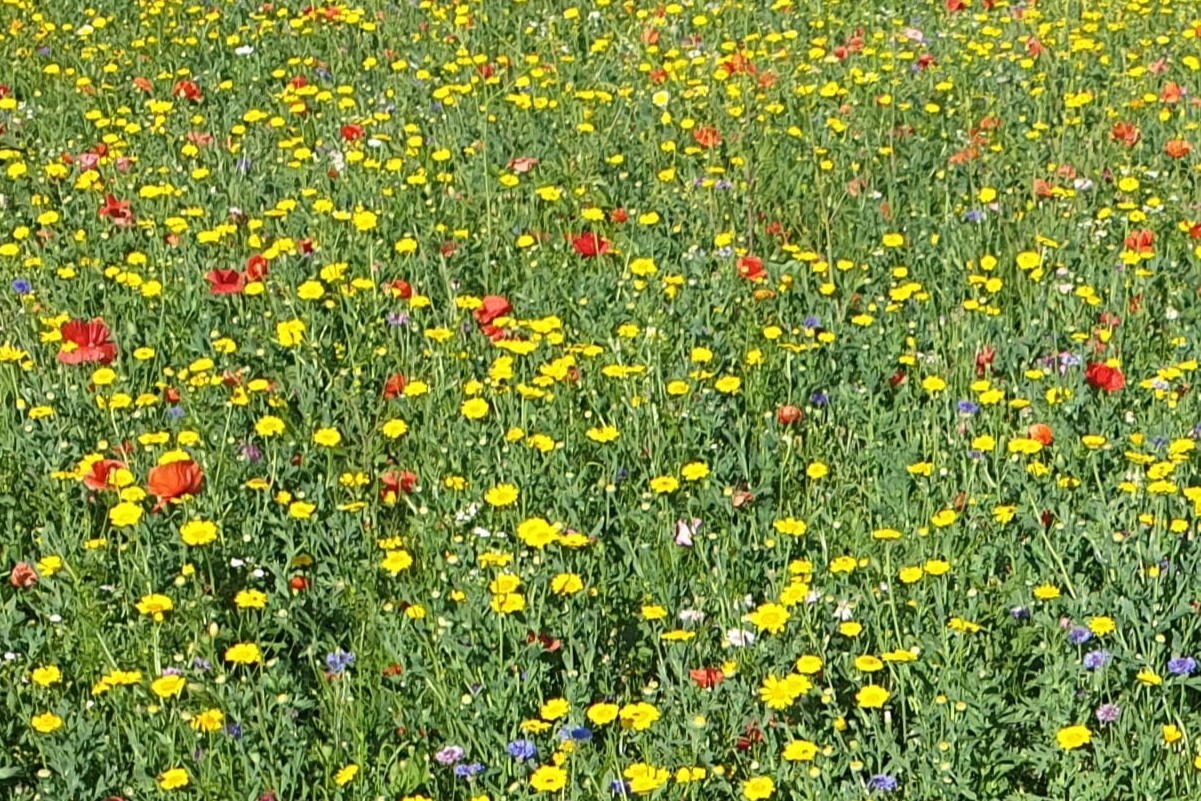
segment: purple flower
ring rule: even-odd
[[[1030,620],[1032,612],[1029,608],[1022,606],[1014,606],[1010,611],[1011,616],[1014,620],[1021,621]]]
[[[404,326],[408,324],[410,318],[407,313],[399,312],[392,312],[387,315],[387,321],[389,325],[396,327]]]
[[[820,391],[812,393],[810,400],[811,404],[817,407],[822,407],[828,404],[829,400],[828,395]]]
[[[469,779],[485,770],[485,766],[481,763],[470,763],[466,764],[460,764],[455,766],[454,771],[455,776],[460,778]]]
[[[969,223],[979,223],[983,221],[985,215],[982,211],[973,209],[964,213],[962,220]]]
[[[447,746],[436,753],[434,757],[436,761],[443,765],[452,765],[463,759],[465,752],[463,748],[459,746]]]
[[[815,329],[821,327],[821,321],[819,317],[815,315],[810,315],[805,317],[802,324],[804,328],[811,329]]]
[[[1111,654],[1104,650],[1095,650],[1086,654],[1083,658],[1083,667],[1087,670],[1093,671],[1104,667],[1111,661]]]
[[[32,292],[32,285],[27,279],[18,279],[12,280],[11,287],[14,292],[19,295],[24,295]]]
[[[897,788],[898,784],[897,779],[886,774],[878,774],[870,778],[867,783],[868,789],[872,791],[891,792]]]
[[[192,664],[194,669],[203,672],[211,670],[211,664],[209,661],[199,657],[195,657]]]
[[[340,675],[350,666],[355,663],[355,657],[354,653],[343,651],[340,647],[337,651],[327,654],[326,663],[329,672],[334,675]]]
[[[242,728],[239,723],[231,722],[224,726],[223,731],[226,735],[235,740],[239,740],[242,738],[243,734]]]
[[[254,463],[260,461],[262,457],[261,451],[257,446],[252,443],[245,443],[240,447],[241,455],[248,461]]]
[[[537,755],[537,748],[534,742],[527,739],[519,739],[509,743],[507,747],[507,751],[509,755],[518,761],[522,762],[534,759]]]
[[[1118,705],[1110,703],[1106,703],[1097,708],[1095,715],[1099,723],[1104,724],[1112,723],[1117,721],[1120,715],[1121,709]]]
[[[957,410],[962,414],[969,415],[973,415],[978,412],[980,407],[975,403],[969,400],[960,400],[957,404]]]
[[[1081,645],[1092,638],[1092,634],[1090,630],[1086,628],[1077,626],[1072,628],[1068,634],[1068,640],[1075,645]]]
[[[1197,663],[1195,659],[1191,657],[1175,657],[1168,662],[1167,668],[1170,673],[1177,676],[1187,677],[1197,670]]]

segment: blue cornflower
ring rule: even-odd
[[[809,315],[803,319],[803,327],[810,329],[820,328],[821,324],[821,321],[819,317],[815,315]]]
[[[1082,627],[1073,627],[1068,634],[1068,638],[1071,643],[1075,645],[1080,645],[1088,641],[1092,638],[1092,634],[1089,629]]]
[[[1167,668],[1170,673],[1177,676],[1187,677],[1197,670],[1197,663],[1195,659],[1191,657],[1175,657],[1168,662]]]
[[[32,292],[32,284],[26,279],[21,278],[12,280],[11,287],[14,292],[19,295],[24,295]]]
[[[509,743],[507,747],[507,751],[510,756],[519,761],[525,761],[534,759],[537,755],[537,748],[535,743],[526,739],[519,739]]]
[[[894,791],[898,785],[897,779],[886,774],[878,774],[870,778],[867,783],[868,789],[873,791],[890,792]]]
[[[1096,670],[1106,666],[1111,661],[1111,654],[1104,650],[1096,650],[1088,653],[1083,657],[1083,667],[1087,670]]]
[[[960,400],[957,404],[957,409],[961,414],[970,415],[976,414],[980,409],[979,405],[969,400]]]
[[[454,766],[454,772],[455,776],[461,778],[469,779],[485,770],[485,766],[481,763],[467,763]]]
[[[326,661],[327,668],[331,674],[339,675],[355,662],[355,656],[352,652],[347,652],[339,648],[337,651],[327,654]]]

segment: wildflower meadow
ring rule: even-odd
[[[538,798],[781,801],[964,800],[1179,801],[1201,799],[1201,478],[1196,474],[1201,336],[1201,7],[1186,0],[400,0],[349,5],[253,0],[2,1],[0,13],[0,335],[0,800],[507,801]]]

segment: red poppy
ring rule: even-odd
[[[1046,423],[1035,423],[1028,427],[1028,437],[1039,442],[1047,448],[1053,444],[1054,438],[1052,429]]]
[[[1180,139],[1174,139],[1169,141],[1165,144],[1164,151],[1166,155],[1173,159],[1180,159],[1189,155],[1192,149],[1191,145],[1188,141]]]
[[[889,379],[889,386],[894,389],[896,388],[905,382],[907,376],[904,368],[899,368]]]
[[[737,271],[740,277],[753,282],[757,282],[765,280],[767,276],[766,271],[760,258],[752,256],[745,256],[740,258],[737,263]]]
[[[202,98],[202,92],[197,84],[189,80],[181,80],[176,83],[173,88],[172,93],[174,97],[186,99],[190,102],[199,102]]]
[[[945,5],[948,12],[955,13],[963,10],[968,6],[964,0],[946,0]]]
[[[799,407],[790,404],[779,407],[776,414],[777,423],[782,426],[786,426],[791,425],[803,419],[803,412]]]
[[[714,148],[721,144],[722,138],[717,129],[711,126],[704,126],[693,131],[693,137],[696,143],[703,148],[708,149]]]
[[[128,201],[120,201],[111,194],[106,194],[104,203],[99,210],[99,216],[110,218],[117,227],[127,227],[134,224],[135,220]]]
[[[926,53],[918,58],[917,63],[919,71],[923,71],[937,65],[937,60],[932,54]]]
[[[1110,136],[1115,141],[1120,143],[1126,147],[1132,147],[1137,144],[1140,138],[1140,131],[1136,126],[1128,122],[1118,122],[1113,125]]]
[[[986,345],[976,354],[975,365],[976,376],[980,377],[984,376],[986,371],[990,369],[995,357],[995,350],[990,346]]]
[[[388,472],[381,475],[380,480],[383,487],[380,494],[381,501],[389,504],[395,503],[401,492],[409,496],[417,489],[418,477],[414,472],[406,470],[399,472]]]
[[[395,280],[385,285],[385,288],[395,297],[406,300],[410,299],[413,294],[413,290],[411,286],[407,281],[401,280]]]
[[[361,125],[353,124],[348,124],[341,127],[340,134],[343,139],[348,142],[352,142],[361,139],[364,135],[364,130]]]
[[[100,491],[114,488],[110,485],[111,474],[116,470],[126,468],[125,463],[117,460],[109,459],[102,459],[93,463],[89,472],[83,479],[84,484],[88,489]]]
[[[588,232],[572,237],[572,245],[576,252],[583,258],[594,258],[608,253],[610,249],[610,243],[595,233]]]
[[[110,332],[102,319],[96,318],[89,321],[72,320],[62,325],[60,332],[64,345],[57,355],[59,362],[71,365],[100,363],[105,364],[111,363],[117,355],[117,348],[110,338]]]
[[[535,643],[540,644],[543,649],[551,653],[558,651],[561,647],[561,640],[556,639],[544,632],[535,633],[531,632],[527,637],[527,643],[531,645]]]
[[[293,576],[289,581],[289,586],[292,591],[296,592],[300,592],[308,589],[310,585],[310,581],[308,578],[301,576]]]
[[[1028,55],[1032,58],[1036,58],[1042,54],[1046,49],[1036,37],[1030,37],[1026,43],[1026,50]]]
[[[259,281],[267,276],[269,269],[269,264],[266,258],[262,255],[257,253],[248,258],[245,272],[247,281]]]
[[[699,688],[704,689],[710,689],[714,688],[722,682],[725,678],[724,674],[720,668],[702,668],[690,670],[690,677]]]
[[[1114,393],[1125,387],[1125,378],[1120,369],[1112,367],[1100,362],[1092,362],[1087,365],[1085,378],[1089,386],[1107,393]]]
[[[151,468],[147,478],[147,490],[159,500],[153,511],[158,511],[167,503],[184,497],[197,495],[200,491],[204,480],[204,474],[200,465],[191,460],[184,460]]]
[[[1149,253],[1153,251],[1155,236],[1154,232],[1148,229],[1138,229],[1127,235],[1124,241],[1124,245],[1126,249],[1138,253]]]
[[[148,79],[138,76],[133,79],[133,85],[138,89],[149,94],[153,92],[153,85]]]
[[[512,307],[508,300],[501,296],[489,295],[483,298],[480,306],[472,314],[479,325],[488,325],[498,318],[507,315],[512,311]]]
[[[237,295],[243,292],[246,281],[244,273],[234,270],[227,270],[215,269],[206,274],[206,279],[210,284],[210,295]]]
[[[628,221],[628,212],[623,208],[617,208],[610,212],[609,218],[613,222],[619,224],[624,223]]]
[[[1160,95],[1161,101],[1167,104],[1173,104],[1179,102],[1182,98],[1184,94],[1183,88],[1175,82],[1170,81],[1165,86]]]
[[[25,562],[18,562],[14,567],[10,576],[10,582],[13,587],[19,589],[28,589],[33,587],[38,581],[38,574],[34,567]]]
[[[732,75],[741,74],[748,74],[753,75],[758,72],[751,60],[741,54],[736,53],[721,64],[721,68],[726,72]]]
[[[385,384],[383,391],[383,398],[387,400],[393,399],[401,395],[404,391],[407,381],[404,375],[399,373],[390,376]]]
[[[386,677],[393,677],[401,675],[403,673],[403,669],[401,665],[394,663],[383,669],[383,675]]]

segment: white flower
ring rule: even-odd
[[[753,645],[756,639],[754,632],[740,629],[730,629],[725,632],[725,646],[738,648]]]

